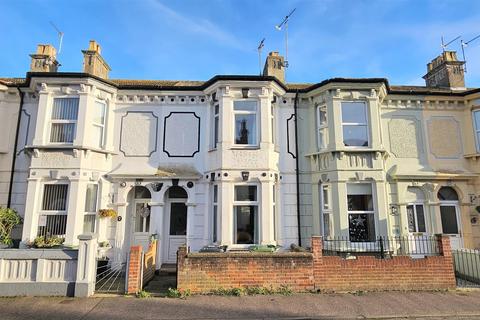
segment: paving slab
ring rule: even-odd
[[[290,296],[273,295],[269,296],[245,296],[239,297],[217,296],[195,296],[184,299],[158,298],[139,298],[119,296],[115,297],[71,298],[42,298],[24,297],[0,299],[0,319],[5,320],[30,319],[104,320],[109,319],[123,320],[132,319],[271,319],[414,319],[422,320],[449,319],[480,319],[480,291],[424,292],[393,292],[354,294],[297,294]]]

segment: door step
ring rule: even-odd
[[[157,274],[162,275],[176,275],[177,271],[176,266],[176,264],[162,264],[160,269],[157,272]]]

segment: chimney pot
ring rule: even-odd
[[[58,68],[60,65],[56,58],[56,49],[52,45],[48,44],[39,44],[37,47],[36,53],[30,55],[31,59],[30,72],[57,72]]]
[[[444,52],[427,64],[427,74],[423,78],[425,79],[427,87],[441,87],[453,89],[465,89],[464,69],[463,66],[466,63],[463,61],[459,61],[455,51],[444,51]]]
[[[271,76],[275,77],[282,82],[285,82],[285,64],[284,57],[279,55],[279,53],[274,51],[269,53],[266,59],[263,72],[263,76]]]
[[[101,78],[108,79],[108,74],[111,69],[101,55],[101,46],[94,40],[90,40],[88,50],[82,50],[83,56],[84,54],[83,71],[84,73],[88,73]]]

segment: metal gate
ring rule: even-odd
[[[97,260],[97,268],[95,289],[95,293],[109,293],[124,294],[126,291],[126,262],[111,262],[108,260]]]
[[[462,287],[480,287],[480,250],[466,249],[459,249],[457,250],[452,250],[452,252],[454,263],[455,273],[457,281],[457,286]]]

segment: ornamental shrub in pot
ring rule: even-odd
[[[12,231],[14,227],[22,223],[22,219],[14,209],[8,208],[0,208],[0,248],[7,248],[11,246],[13,242],[11,236]]]

